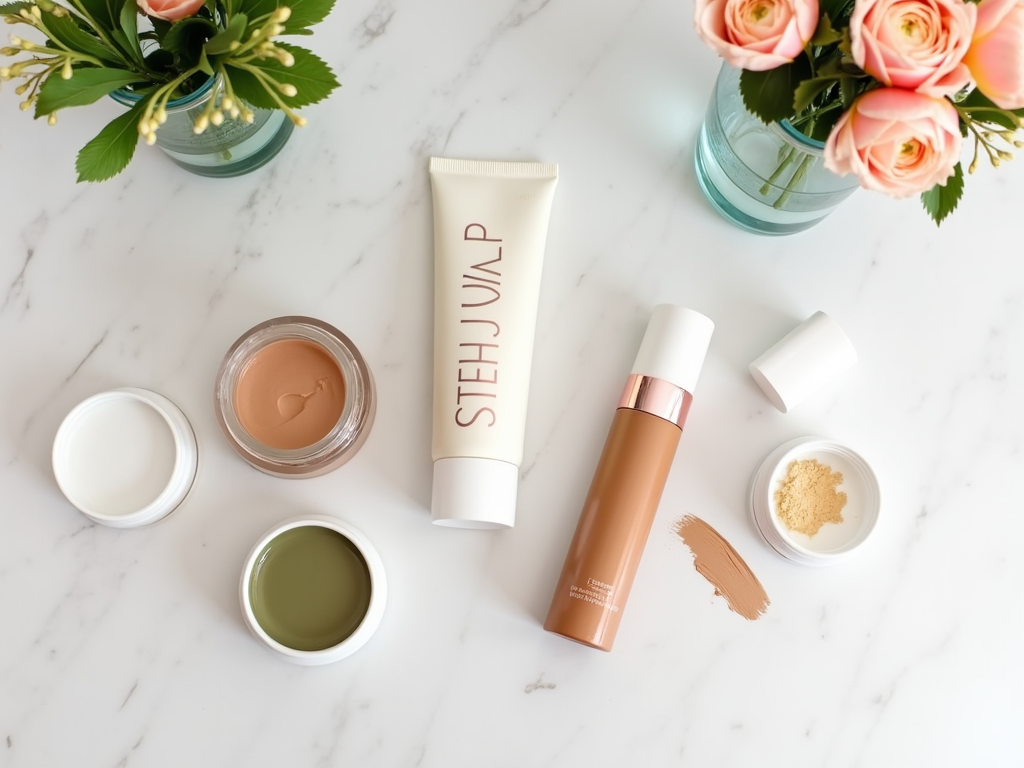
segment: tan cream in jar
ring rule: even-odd
[[[353,343],[336,328],[311,317],[291,316],[269,320],[247,331],[229,350],[218,373],[215,396],[218,420],[232,447],[250,464],[263,471],[282,477],[312,476],[331,471],[347,461],[365,441],[375,414],[375,388],[369,369]]]

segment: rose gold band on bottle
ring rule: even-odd
[[[617,408],[628,408],[645,412],[669,421],[682,429],[692,400],[692,395],[683,389],[662,379],[638,374],[630,374]]]

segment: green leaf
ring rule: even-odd
[[[88,105],[115,90],[139,80],[139,75],[126,70],[107,68],[83,68],[74,70],[73,78],[65,81],[58,71],[48,76],[40,90],[35,108],[35,118],[43,117],[64,108]]]
[[[266,109],[279,109],[280,105],[269,95],[258,79],[251,73],[231,65],[230,61],[225,66],[226,74],[236,95],[252,107]]]
[[[143,99],[133,106],[129,111],[110,122],[98,135],[85,145],[78,155],[76,162],[76,168],[78,172],[77,182],[90,181],[94,182],[106,180],[121,172],[130,162],[133,157],[139,137],[137,126],[139,119],[148,99]]]
[[[327,97],[339,84],[327,64],[307,50],[290,44],[276,43],[279,47],[290,52],[296,58],[293,67],[285,67],[275,59],[258,59],[248,62],[250,66],[257,68],[265,75],[280,83],[294,85],[299,93],[293,97],[286,97],[275,91],[278,96],[288,107],[297,108],[318,102]],[[238,95],[253,106],[268,109],[280,108],[278,104],[269,94],[258,78],[249,72],[234,66],[228,61],[231,83]]]
[[[176,22],[169,28],[163,38],[161,47],[174,54],[175,60],[181,70],[185,70],[197,64],[202,56],[204,47],[209,39],[218,34],[218,30],[215,24],[209,20],[201,17],[190,17]]]
[[[813,36],[810,41],[811,46],[824,47],[839,42],[843,39],[842,33],[835,30],[832,25],[828,13],[823,13],[818,26]]]
[[[208,58],[204,49],[200,53],[199,60],[197,65],[201,71],[211,77],[213,77],[215,72],[208,59]]]
[[[22,9],[27,9],[31,7],[31,4],[26,2],[15,2],[11,3],[0,5],[0,16],[12,16],[20,18],[19,14]]]
[[[137,62],[142,63],[143,59],[138,37],[138,12],[136,3],[132,0],[131,2],[126,2],[121,6],[119,24],[121,29],[132,53]]]
[[[91,32],[81,27],[73,16],[56,16],[52,14],[46,14],[44,18],[46,26],[52,39],[75,51],[92,56],[104,62],[115,64],[126,64],[124,57],[117,51],[110,48]]]
[[[244,13],[250,18],[255,20],[268,14],[273,12],[278,6],[286,4],[285,0],[233,0],[233,14]]]
[[[843,109],[848,109],[852,104],[858,94],[858,84],[856,79],[851,77],[843,77],[840,81],[840,92],[842,101]]]
[[[767,124],[792,117],[795,113],[795,92],[802,81],[811,77],[810,66],[806,56],[801,55],[794,62],[766,71],[758,71],[742,70],[740,78],[740,90],[745,107]]]
[[[335,0],[294,0],[285,3],[291,8],[291,15],[284,25],[284,34],[306,34],[306,28],[323,21],[334,7]]]
[[[291,9],[291,16],[284,25],[285,29],[284,34],[304,34],[306,28],[322,21],[331,12],[336,0],[235,0],[235,12],[244,12],[249,18],[254,20],[272,13],[277,7],[286,6]]]
[[[207,42],[204,49],[208,57],[229,53],[231,44],[241,40],[246,30],[248,19],[245,13],[238,13],[232,17],[226,28],[218,33]]]
[[[794,94],[794,108],[797,114],[802,112],[809,107],[816,98],[830,89],[840,78],[827,76],[807,79],[799,83]]]
[[[121,9],[127,0],[73,0],[71,4],[78,10],[82,10],[86,14],[106,31],[110,32],[119,29]],[[135,0],[131,0],[132,4],[135,5]]]
[[[956,105],[966,110],[974,121],[982,123],[994,123],[1006,129],[1016,131],[1018,126],[1013,116],[1024,116],[1024,110],[1013,111],[1000,109],[976,87]]]
[[[137,13],[137,7],[136,0],[103,0],[110,18],[112,25],[119,26],[122,11],[125,5],[135,6]]]
[[[925,209],[938,226],[948,215],[954,211],[962,195],[964,186],[964,177],[961,164],[957,163],[953,174],[944,185],[936,185],[929,190],[921,194],[921,201]]]

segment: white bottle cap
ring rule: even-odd
[[[832,318],[820,311],[814,314],[750,364],[750,373],[769,399],[781,412],[786,413],[808,397],[836,379],[840,374],[853,366],[857,360],[857,353],[850,340]]]
[[[519,473],[518,467],[506,461],[471,457],[437,459],[433,464],[432,519],[434,524],[448,527],[482,529],[500,529],[514,527]]]
[[[678,305],[662,304],[655,307],[633,366],[630,373],[661,379],[681,388],[692,395],[704,362],[715,324],[707,317],[693,310]]]

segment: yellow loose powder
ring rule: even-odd
[[[793,461],[789,465],[786,475],[775,492],[774,498],[779,519],[789,530],[813,536],[827,523],[840,523],[844,520],[841,513],[847,501],[847,494],[836,489],[843,481],[843,474],[814,459]]]

